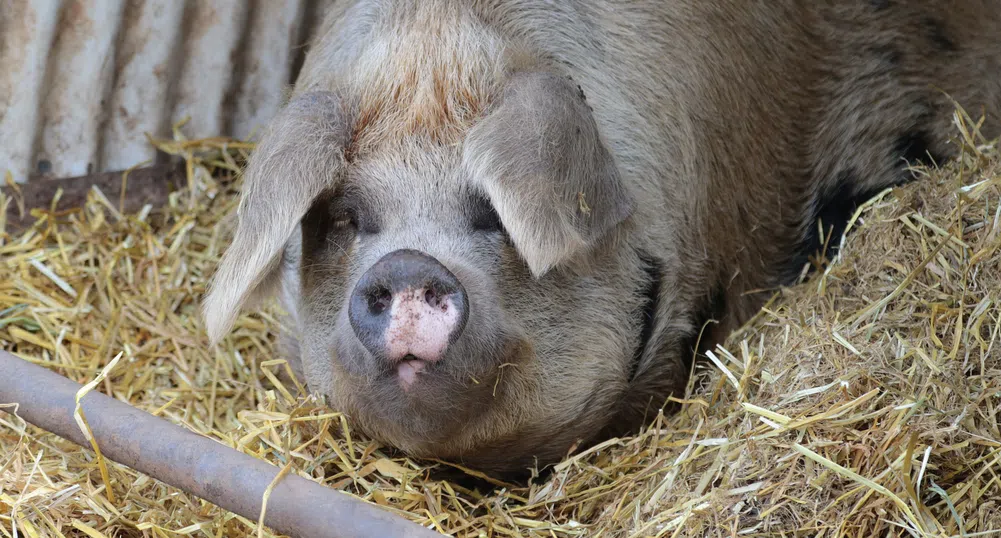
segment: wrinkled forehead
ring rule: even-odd
[[[460,148],[433,147],[414,151],[397,151],[384,153],[359,160],[348,172],[344,186],[344,196],[356,197],[379,223],[380,233],[359,239],[355,260],[359,267],[367,267],[383,255],[398,249],[417,249],[434,257],[454,271],[470,265],[480,265],[489,261],[477,246],[478,242],[470,240],[472,218],[481,210],[485,199],[462,169]]]
[[[475,209],[476,201],[484,199],[484,195],[474,183],[461,165],[461,148],[453,146],[425,145],[414,144],[407,147],[387,149],[358,159],[348,170],[344,185],[344,193],[363,201],[367,210],[377,215],[384,232],[403,234],[430,228],[440,228],[458,231],[466,227],[471,213]]]

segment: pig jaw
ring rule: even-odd
[[[327,391],[332,406],[347,413],[359,428],[374,439],[399,448],[413,455],[428,457],[452,457],[459,447],[470,447],[470,425],[475,424],[491,424],[498,420],[509,423],[518,422],[522,418],[496,416],[518,407],[518,390],[511,390],[512,386],[523,388],[536,381],[525,373],[532,372],[532,347],[525,341],[517,338],[506,341],[488,355],[480,353],[458,356],[451,353],[439,361],[402,360],[371,375],[352,375],[346,371],[340,359],[334,359],[335,373],[331,390]],[[452,349],[456,351],[463,342],[460,338]],[[414,376],[410,384],[405,376]],[[359,345],[354,352],[363,352]],[[469,364],[474,357],[477,365]]]
[[[408,390],[401,387],[396,372],[387,372],[384,376],[366,379],[347,375],[339,367],[330,394],[330,406],[345,413],[351,420],[354,428],[375,440],[398,449],[412,457],[451,461],[501,479],[520,480],[534,467],[542,468],[565,457],[574,446],[585,447],[591,440],[589,436],[602,430],[620,395],[608,385],[577,391],[570,398],[547,401],[543,395],[550,391],[562,392],[561,388],[547,387],[539,365],[546,358],[537,356],[532,342],[523,336],[506,341],[499,353],[492,356],[489,372],[476,375],[475,381],[469,376],[456,376],[441,362],[423,364],[414,384]]]

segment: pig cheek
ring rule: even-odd
[[[333,356],[328,356],[331,362],[326,367],[336,370],[340,369],[345,373],[352,376],[360,376],[367,377],[372,375],[372,364],[368,357],[367,351],[357,338],[347,318],[347,309],[345,306],[340,315],[334,333],[334,337],[329,346]]]

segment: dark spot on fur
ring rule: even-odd
[[[639,344],[634,352],[630,368],[630,380],[634,377],[643,355],[653,334],[659,302],[659,298],[661,286],[662,265],[660,261],[644,251],[637,251],[647,277],[646,282],[641,292],[643,303],[637,314],[641,321],[641,331]]]
[[[815,202],[813,211],[806,223],[805,234],[796,253],[790,260],[783,277],[783,285],[793,285],[801,274],[804,266],[813,260],[832,259],[836,254],[849,220],[860,205],[879,193],[883,189],[873,189],[855,193],[855,187],[861,183],[858,172],[850,168],[840,171],[837,175],[834,187],[828,192],[821,193]],[[819,268],[816,264],[811,263],[808,274]]]
[[[816,211],[811,220],[807,235],[807,242],[812,254],[830,258],[836,255],[840,239],[846,228],[848,221],[860,205],[879,192],[867,192],[860,196],[854,194],[854,187],[861,182],[855,169],[842,170],[838,175],[834,190],[821,196],[818,202]]]
[[[720,281],[707,292],[693,317],[695,331],[680,342],[681,348],[681,355],[686,371],[691,371],[696,355],[700,355],[712,346],[715,339],[712,335],[714,322],[722,322],[726,312],[726,286]]]
[[[438,481],[446,481],[471,491],[476,491],[485,496],[505,486],[485,478],[469,474],[455,467],[442,464],[435,465],[430,462],[424,462],[430,464],[427,468],[428,479]],[[506,482],[510,482],[514,485],[525,485],[531,477],[528,470],[508,474],[503,477]],[[551,472],[551,468],[547,467],[540,471],[540,475],[548,476]],[[391,452],[401,457],[405,457],[403,453],[395,450]]]
[[[934,46],[939,50],[943,52],[953,52],[957,50],[957,45],[950,37],[944,25],[941,21],[931,18],[926,18],[923,22],[927,37]]]
[[[875,11],[881,11],[891,7],[891,0],[870,0],[870,4]]]
[[[898,174],[880,187],[859,192],[855,190],[861,183],[858,171],[850,168],[840,171],[837,175],[834,186],[829,192],[821,193],[816,200],[813,213],[808,220],[804,236],[796,253],[790,260],[783,277],[783,284],[793,284],[800,275],[804,266],[813,258],[830,260],[835,256],[848,222],[858,207],[887,187],[905,184],[916,178],[907,168],[913,165],[938,163],[943,161],[943,157],[930,152],[930,136],[925,130],[915,129],[901,134],[890,149],[890,157]],[[808,274],[817,269],[816,264],[811,264]],[[823,229],[823,234],[819,231],[818,222]],[[927,123],[923,120],[917,123]]]
[[[922,130],[913,130],[900,135],[893,146],[892,155],[894,165],[899,167],[900,171],[899,183],[906,182],[912,180],[912,174],[906,170],[908,166],[918,164],[930,164],[943,162],[942,156],[931,153],[930,135]]]
[[[871,52],[875,57],[879,58],[884,65],[889,70],[895,70],[901,65],[902,55],[901,51],[889,43],[884,45],[880,45],[872,48]]]

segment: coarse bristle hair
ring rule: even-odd
[[[409,6],[413,12],[399,20],[391,18],[383,23],[391,26],[374,33],[374,39],[350,68],[342,84],[347,86],[346,95],[357,95],[355,131],[348,149],[348,154],[363,154],[379,145],[417,138],[440,144],[455,144],[476,119],[480,117],[499,92],[506,68],[517,56],[500,38],[454,3],[447,2],[442,4]]]

